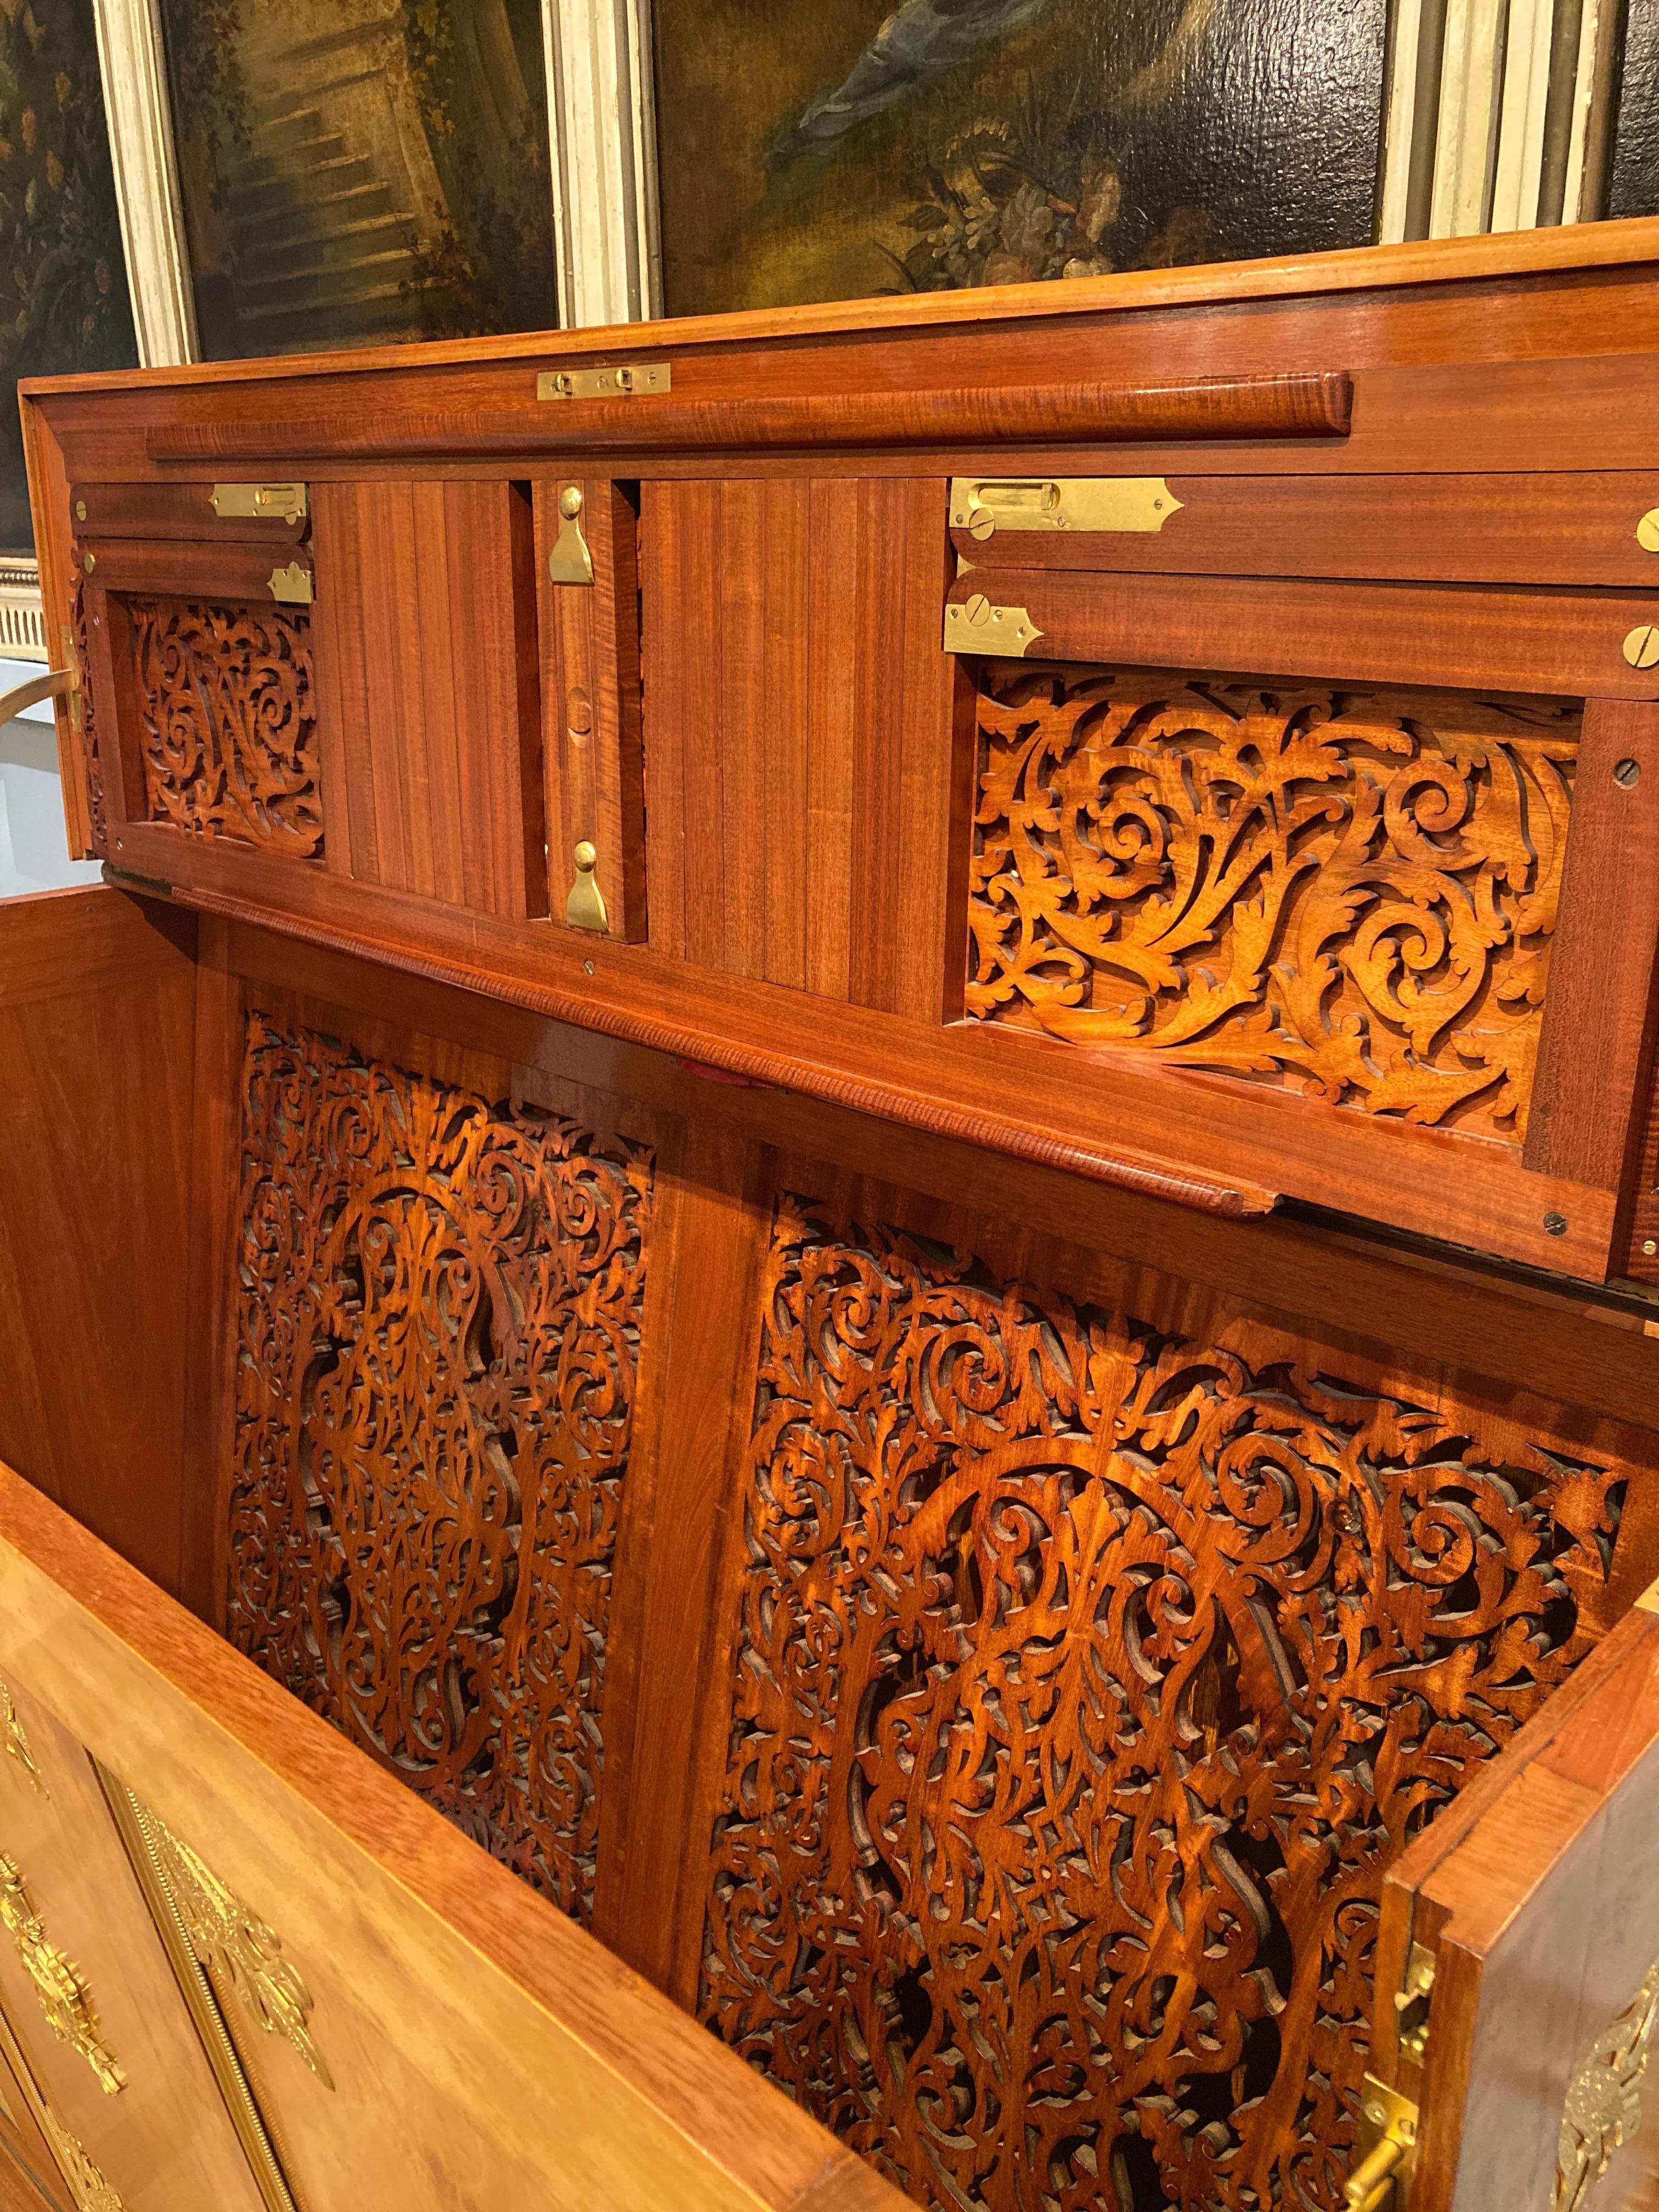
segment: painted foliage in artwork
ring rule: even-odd
[[[0,0],[0,550],[27,550],[33,542],[15,387],[18,378],[130,367],[137,356],[90,0]]]
[[[1387,29],[1385,0],[654,0],[665,291],[669,313],[684,313],[865,295],[923,291],[1362,244],[1371,239]]]
[[[550,327],[557,323],[556,269],[542,17],[537,0],[163,0],[168,70],[191,263],[204,355],[214,359]]]

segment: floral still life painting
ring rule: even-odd
[[[1386,0],[657,0],[653,9],[665,305],[674,314],[1053,278],[1365,243],[1371,236],[1381,133]]]

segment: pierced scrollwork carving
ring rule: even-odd
[[[126,601],[136,688],[144,733],[143,757],[148,813],[156,822],[298,857],[317,856],[323,848],[309,613],[307,610],[213,604],[136,597]]]
[[[1642,2120],[1640,2087],[1649,2062],[1654,2029],[1659,2020],[1659,1963],[1655,1963],[1630,2002],[1608,2026],[1577,2069],[1568,2090],[1559,2135],[1553,2197],[1554,2212],[1580,2212],[1619,2147],[1634,2137]]]
[[[93,852],[100,858],[109,858],[102,763],[97,733],[85,601],[85,581],[77,547],[71,583],[71,627],[80,675],[81,732],[88,800],[89,836]]]
[[[1563,702],[1480,699],[1120,672],[1050,674],[988,669],[978,701],[981,750],[970,895],[969,1015],[1290,1088],[1336,1105],[1518,1141],[1524,1133],[1563,861],[1581,712]]]
[[[728,1765],[714,1835],[699,2009],[728,2041],[920,2200],[970,2212],[1340,2206],[1364,2076],[1381,1877],[1391,1856],[1540,1703],[1589,1645],[1577,1604],[1606,1581],[1626,1475],[1471,1405],[1441,1411],[1341,1377],[1342,1355],[1252,1324],[1195,1341],[994,1277],[972,1255],[781,1200],[767,1273],[733,1663]]]
[[[52,1943],[30,1898],[23,1874],[15,1857],[0,1854],[0,1919],[13,1937],[21,1963],[35,1989],[44,2016],[55,2034],[84,2057],[106,2094],[117,2094],[126,2087],[126,2076],[109,2047],[89,1990],[75,1962]]]
[[[240,1647],[366,1747],[518,1873],[582,1919],[591,1913],[602,1762],[601,1714],[613,1559],[629,1449],[653,1184],[649,1153],[623,1143],[610,1148],[568,1119],[484,1098],[358,1055],[311,1031],[282,1032],[257,1014],[250,1023],[244,1078],[238,1401],[228,1628]]]
[[[313,1996],[295,1966],[283,1955],[282,1939],[169,1828],[129,1792],[139,1837],[195,1956],[218,1994],[233,1991],[255,2027],[288,2042],[326,2088],[334,2089],[334,2079],[310,2032]]]

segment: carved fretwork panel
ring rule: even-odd
[[[1341,1351],[1240,1322],[1201,1341],[999,1279],[971,1255],[782,1199],[770,1249],[738,1589],[728,1763],[714,1834],[700,2009],[725,2038],[923,2203],[1014,2212],[1340,2205],[1364,2070],[1381,1876],[1391,1856],[1562,1680],[1591,1639],[1579,1607],[1605,1588],[1628,1469],[1468,1404],[1447,1413],[1382,1391]]]
[[[215,605],[179,599],[132,597],[125,603],[142,745],[146,811],[153,821],[298,857],[316,856],[323,848],[310,617],[306,608]]]
[[[505,1863],[581,1919],[592,1912],[603,1751],[601,1721],[613,1559],[629,1442],[653,1177],[649,1153],[620,1141],[610,1146],[561,1116],[503,1104],[362,1056],[307,1030],[287,1032],[251,1016],[244,1072],[235,1457],[229,1507],[228,1632],[240,1648],[383,1760]]]
[[[102,766],[98,741],[85,599],[85,581],[78,555],[71,574],[71,621],[80,678],[80,705],[82,755],[84,760],[90,842],[93,854],[106,859],[109,854]]]
[[[1107,672],[1046,673],[991,666],[981,675],[967,1012],[1087,1046],[1115,1047],[1285,1087],[1338,1105],[1517,1141],[1523,1136],[1556,914],[1581,716],[1577,704]]]

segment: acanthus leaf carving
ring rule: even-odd
[[[970,894],[967,1013],[1089,1047],[1121,1049],[1291,1089],[1340,1106],[1518,1141],[1524,1133],[1565,848],[1581,711],[1566,702],[1413,694],[1109,671],[1048,674],[993,668],[983,672],[977,706],[981,746]]]
[[[1364,2072],[1381,1877],[1392,1856],[1541,1702],[1588,1647],[1577,1598],[1604,1583],[1626,1474],[1467,1407],[1443,1411],[1341,1378],[1339,1355],[1257,1328],[1244,1349],[1177,1336],[994,1276],[970,1255],[781,1199],[767,1276],[734,1653],[728,1762],[714,1837],[700,2010],[726,2039],[921,2201],[978,2212],[1340,2206]]]
[[[653,1185],[650,1153],[627,1143],[611,1148],[568,1119],[485,1098],[362,1056],[309,1030],[283,1031],[253,1015],[245,1058],[237,1452],[230,1509],[229,1632],[240,1647],[378,1757],[507,1865],[582,1919],[591,1914],[603,1756],[601,1718],[612,1571],[630,1434]]]

